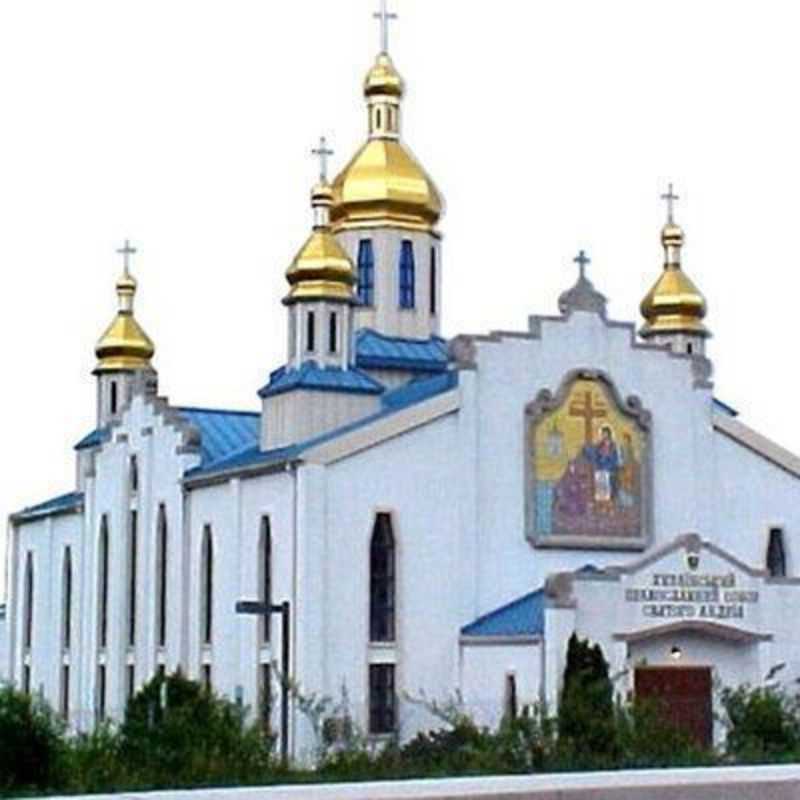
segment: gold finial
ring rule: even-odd
[[[124,246],[116,252],[123,256],[123,273],[117,282],[118,310],[116,317],[98,342],[96,348],[98,363],[94,371],[96,375],[103,372],[149,369],[151,360],[155,352],[155,346],[134,317],[134,299],[138,284],[130,271],[130,259],[137,251],[127,239]]]
[[[661,197],[667,202],[667,222],[662,230],[661,238],[665,254],[663,272],[641,304],[641,312],[646,321],[640,333],[645,339],[660,334],[683,334],[706,337],[711,335],[702,321],[707,314],[707,305],[703,295],[682,269],[682,249],[686,239],[683,230],[675,221],[674,204],[679,199],[670,183],[668,192]]]
[[[330,222],[330,212],[333,201],[333,189],[327,181],[327,157],[334,152],[327,148],[327,142],[323,136],[318,147],[311,152],[321,160],[320,182],[311,190],[311,202],[314,218],[312,233],[295,258],[287,271],[286,276],[291,288],[283,303],[289,305],[300,301],[327,300],[356,303],[355,293],[356,273],[352,262],[331,231]]]

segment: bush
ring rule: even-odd
[[[264,779],[272,765],[272,739],[265,735],[258,725],[246,725],[244,709],[216,695],[178,672],[167,677],[157,676],[147,684],[130,700],[120,732],[119,750],[121,758],[132,772],[152,787],[247,783]]]
[[[729,756],[739,763],[762,763],[799,760],[800,756],[800,695],[790,695],[781,687],[769,686],[754,688],[746,685],[735,689],[724,689],[720,698],[725,711],[728,730],[726,748]]]
[[[23,789],[44,789],[61,784],[64,768],[64,729],[60,721],[43,701],[6,686],[0,688],[0,792],[16,791]]]

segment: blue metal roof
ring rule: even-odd
[[[200,431],[201,438],[202,464],[208,464],[229,456],[248,447],[257,446],[260,439],[260,413],[196,408],[179,408],[179,414]]]
[[[479,618],[470,624],[462,628],[461,635],[469,637],[489,637],[540,636],[544,634],[544,589],[539,589]]]
[[[74,448],[76,450],[80,450],[92,448],[100,445],[104,443],[108,440],[110,433],[108,427],[96,429],[79,441]]]
[[[366,369],[406,370],[420,372],[442,372],[446,370],[449,362],[447,344],[445,340],[439,337],[432,337],[428,339],[411,339],[385,336],[371,329],[363,329],[358,332],[356,339],[356,364],[359,368]]]
[[[216,462],[202,465],[186,474],[188,478],[254,466],[266,466],[273,463],[279,464],[300,456],[304,451],[352,432],[454,388],[458,385],[458,373],[454,371],[439,375],[423,380],[415,381],[410,385],[393,391],[382,398],[384,408],[376,413],[301,443],[269,451],[261,451],[258,444],[244,449]]]
[[[269,383],[259,391],[259,396],[263,398],[274,396],[296,389],[365,394],[380,394],[385,390],[381,384],[359,369],[345,369],[333,367],[320,367],[315,361],[306,361],[297,369],[282,367],[271,374]]]
[[[28,521],[55,514],[64,513],[80,509],[83,505],[84,499],[84,493],[72,492],[51,499],[36,505],[28,507],[20,511],[13,515],[16,520]]]

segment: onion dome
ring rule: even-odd
[[[288,305],[301,301],[314,300],[325,300],[355,302],[354,286],[356,282],[356,274],[351,260],[332,234],[330,226],[330,210],[333,200],[333,190],[327,182],[323,181],[312,189],[311,199],[314,212],[314,227],[312,233],[295,258],[286,273],[286,278],[292,288],[283,302]]]
[[[664,272],[641,303],[641,312],[646,321],[640,332],[645,339],[661,334],[684,334],[694,336],[709,337],[710,333],[703,322],[707,312],[706,300],[700,291],[681,268],[681,252],[685,239],[683,230],[673,220],[670,206],[669,220],[662,231],[662,241],[665,251]]]
[[[369,116],[369,138],[333,183],[334,198],[331,216],[334,231],[380,227],[391,227],[435,233],[435,228],[443,212],[443,200],[433,181],[400,140],[401,101],[404,94],[404,83],[388,54],[383,51],[365,78],[364,90]]]
[[[135,318],[133,308],[137,284],[135,279],[129,272],[127,262],[124,271],[116,285],[119,304],[117,315],[96,345],[96,354],[98,361],[94,374],[107,372],[151,369],[151,360],[155,352],[155,346]],[[135,252],[126,244],[127,253]]]

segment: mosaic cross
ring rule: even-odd
[[[593,393],[590,391],[586,391],[582,400],[572,404],[569,409],[569,415],[574,418],[583,419],[585,428],[584,440],[586,445],[590,445],[593,440],[593,430],[595,420],[606,418],[608,414],[607,410],[602,404],[598,405],[594,405]]]

